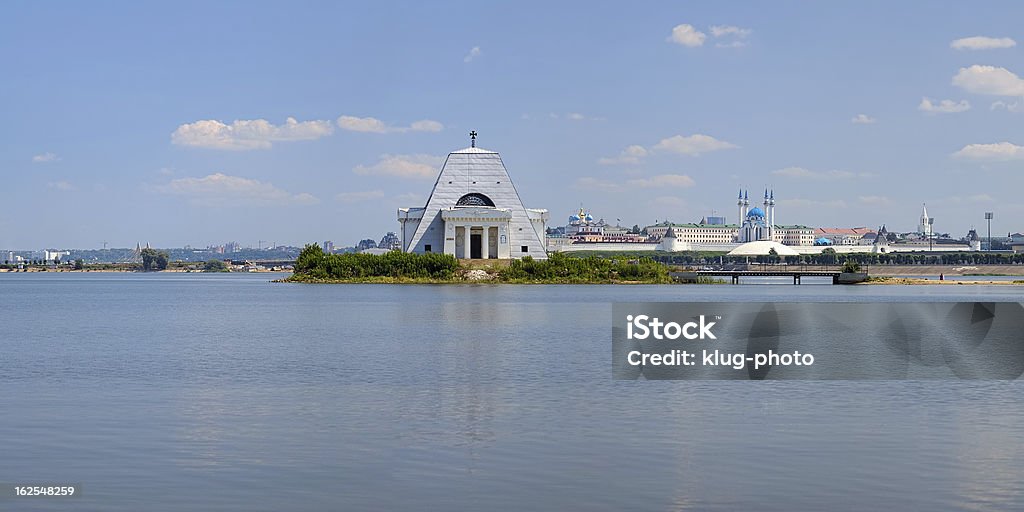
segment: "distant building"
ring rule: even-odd
[[[766,189],[764,197],[764,208],[756,207],[750,208],[749,193],[741,190],[737,199],[738,215],[742,222],[738,224],[725,224],[725,217],[705,217],[698,223],[675,224],[668,221],[647,227],[644,229],[655,241],[667,236],[667,231],[671,228],[676,239],[675,246],[682,247],[687,244],[695,249],[709,245],[722,246],[728,244],[745,243],[751,241],[770,241],[792,246],[813,246],[815,238],[815,230],[811,227],[799,225],[775,225],[775,207],[774,192]]]
[[[364,239],[359,242],[356,247],[356,251],[361,252],[365,251],[366,249],[370,249],[377,248],[376,242],[372,239]]]
[[[233,241],[225,244],[224,247],[224,253],[236,253],[241,251],[241,245],[238,243]]]
[[[933,234],[933,230],[934,218],[929,217],[925,204],[922,204],[922,211],[918,225],[918,232],[922,237],[927,238],[931,237]]]
[[[874,237],[872,245],[872,253],[885,253],[889,252],[887,232],[884,225],[878,229],[878,230]]]
[[[975,229],[971,228],[965,238],[971,251],[981,251],[981,239],[978,235]]]
[[[387,232],[382,238],[376,247],[389,251],[394,250],[401,250],[401,240],[395,232]]]
[[[865,236],[873,233],[872,229],[865,227],[843,228],[823,228],[819,227],[814,232],[813,236],[816,237],[815,245],[825,245],[816,243],[822,238],[830,240],[832,245],[860,245]]]
[[[66,255],[67,256],[71,255],[69,251],[57,251],[43,250],[42,253],[43,254],[42,259],[45,262],[52,262],[55,260],[64,260]]]
[[[335,248],[334,242],[329,240],[323,242],[322,247],[323,251],[329,253],[330,253],[334,252]]]
[[[774,241],[774,212],[775,208],[774,191],[770,195],[767,188],[764,195],[763,209],[756,206],[751,209],[746,190],[738,198],[739,218],[741,222],[736,241],[740,243],[755,241]]]

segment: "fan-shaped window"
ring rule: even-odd
[[[489,197],[479,193],[471,193],[463,196],[457,201],[456,206],[494,207],[495,205]]]

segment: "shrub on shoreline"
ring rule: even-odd
[[[337,254],[324,253],[320,246],[310,243],[302,250],[295,264],[295,276],[301,279],[324,280],[354,280],[374,278],[423,279],[447,280],[452,278],[459,267],[457,260],[452,255],[436,254],[417,254],[394,251],[380,255],[353,253]]]
[[[500,272],[499,276],[505,282],[563,282],[568,283],[591,282],[635,282],[666,283],[671,281],[666,266],[645,257],[631,260],[627,258],[600,258],[593,256],[582,258],[571,257],[559,252],[552,252],[547,260],[535,260],[530,257],[511,261],[508,267]]]

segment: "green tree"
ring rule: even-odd
[[[830,264],[834,264],[836,261],[836,252],[834,248],[828,247],[823,250],[822,253],[824,262]]]
[[[74,270],[83,270],[84,266],[84,261],[80,258],[74,260]]]
[[[158,271],[165,270],[168,264],[169,256],[166,251],[160,251],[151,248],[147,248],[142,250],[141,254],[143,262],[143,269],[147,271]]]
[[[205,262],[204,267],[204,272],[228,272],[229,270],[227,264],[222,260],[212,259]]]

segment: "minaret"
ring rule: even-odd
[[[746,217],[749,207],[748,191],[744,191],[743,206],[743,210],[741,218],[741,224]]]
[[[931,236],[932,225],[929,218],[927,213],[926,204],[922,203],[922,211],[918,231],[923,235],[927,236]]]
[[[771,190],[769,198],[769,239],[774,241],[775,227],[775,209],[774,190]]]
[[[743,199],[742,188],[738,194],[738,199],[737,203],[738,209],[738,218],[737,225],[742,225],[743,219]]]

